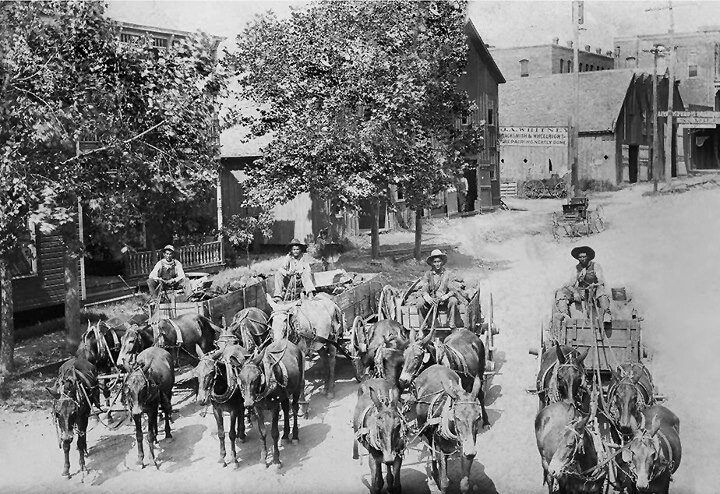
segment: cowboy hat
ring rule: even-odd
[[[292,249],[292,247],[297,245],[298,246],[304,251],[308,248],[307,247],[305,243],[294,237],[288,245],[288,249]]]
[[[595,251],[591,247],[587,246],[580,246],[572,249],[571,253],[572,257],[578,259],[580,254],[584,253],[588,255],[588,260],[594,259],[595,255]]]
[[[434,249],[427,258],[425,262],[429,265],[432,265],[433,261],[434,258],[439,257],[442,261],[444,265],[447,261],[447,255],[444,253],[439,249]]]
[[[175,253],[175,248],[170,244],[169,244],[164,247],[163,246],[162,252],[169,251],[173,253]]]

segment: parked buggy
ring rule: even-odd
[[[557,241],[561,236],[578,237],[599,233],[604,230],[604,223],[602,211],[602,207],[598,205],[592,210],[589,205],[589,199],[586,197],[575,197],[568,199],[567,203],[562,205],[562,213],[556,212],[552,212],[552,234]]]
[[[562,198],[566,197],[567,193],[566,181],[555,173],[548,179],[530,179],[525,181],[523,185],[523,193],[526,198]]]

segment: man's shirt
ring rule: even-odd
[[[184,271],[182,265],[178,260],[174,259],[169,262],[164,259],[164,258],[157,262],[149,276],[150,279],[158,279],[169,280],[178,278],[181,279],[185,277]]]

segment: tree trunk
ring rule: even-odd
[[[10,273],[8,260],[4,258],[0,258],[0,376],[11,373],[14,368],[14,332],[13,309],[12,278]]]
[[[64,269],[66,296],[65,297],[65,314],[66,346],[68,351],[74,353],[79,345],[81,333],[80,312],[79,277],[78,260],[78,256],[75,252],[66,251],[64,259]]]
[[[422,228],[422,210],[418,208],[415,212],[415,229],[414,252],[414,258],[421,261]]]
[[[380,254],[379,243],[379,215],[380,213],[379,200],[374,200],[372,203],[372,212],[371,235],[371,257],[375,259],[379,258]]]

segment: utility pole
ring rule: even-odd
[[[580,26],[584,21],[584,2],[581,0],[574,0],[572,4],[573,25],[574,31],[573,56],[574,86],[574,93],[572,119],[571,183],[572,187],[571,195],[576,198],[579,194],[579,148],[578,144],[579,136],[579,118],[580,98],[579,75],[580,70],[579,57],[579,38]]]
[[[675,78],[675,67],[677,47],[675,46],[674,35],[674,20],[672,0],[668,0],[668,6],[670,22],[669,37],[670,50],[669,71],[668,100],[668,114],[666,122],[665,143],[665,183],[670,186],[672,175],[672,163],[674,158],[673,154],[672,145],[674,134],[673,113]]]
[[[648,50],[642,50],[653,54],[653,67],[652,90],[653,99],[652,102],[652,113],[653,141],[653,153],[651,170],[653,181],[653,190],[657,193],[658,185],[658,178],[660,174],[659,158],[660,148],[658,122],[658,94],[657,71],[658,57],[665,51],[665,47],[661,44],[655,43],[652,49]]]

